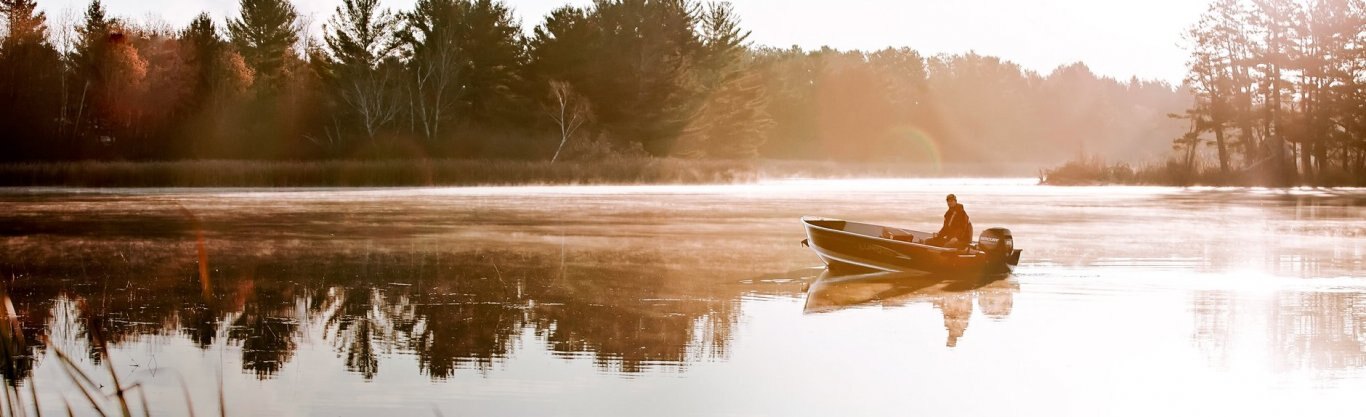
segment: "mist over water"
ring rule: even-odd
[[[1366,386],[1366,190],[1291,189],[1069,188],[1035,186],[1033,180],[938,179],[862,181],[776,181],[753,185],[454,188],[359,190],[116,190],[10,189],[0,192],[0,271],[18,319],[25,353],[6,364],[5,381],[36,390],[45,415],[94,411],[73,394],[74,384],[53,352],[60,349],[102,382],[111,362],[123,384],[141,382],[153,413],[183,413],[187,386],[196,414],[216,415],[220,383],[229,415],[428,415],[746,415],[999,414],[1106,415],[1203,414],[1281,415],[1362,410],[1357,398]],[[972,280],[893,274],[842,276],[828,273],[801,241],[800,215],[816,215],[934,231],[947,193],[957,193],[977,229],[1009,227],[1024,254],[1015,275]]]

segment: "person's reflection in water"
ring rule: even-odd
[[[956,347],[958,340],[965,334],[971,316],[973,312],[973,295],[976,294],[977,306],[985,316],[995,319],[1003,319],[1009,316],[1013,307],[1013,293],[1009,291],[978,290],[971,292],[948,293],[936,299],[933,304],[944,314],[944,326],[948,332],[946,347]]]
[[[944,317],[944,326],[948,332],[946,346],[955,347],[959,338],[965,334],[973,309],[973,297],[971,293],[948,293],[936,298],[933,302],[936,308],[940,309]]]
[[[808,287],[804,313],[816,314],[863,306],[902,306],[919,302],[929,303],[942,313],[947,336],[946,345],[952,349],[965,334],[974,309],[974,300],[983,315],[993,320],[1006,319],[1012,312],[1014,294],[1019,291],[1018,285],[1006,276],[997,276],[976,278],[945,275],[922,275],[886,272],[850,275],[827,271]]]

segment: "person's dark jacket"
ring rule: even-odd
[[[966,212],[962,204],[955,204],[948,209],[944,215],[944,223],[937,235],[943,239],[957,239],[961,242],[968,242],[971,240],[972,228],[969,217]]]

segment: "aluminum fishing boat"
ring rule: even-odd
[[[801,243],[809,247],[833,270],[864,270],[902,272],[915,271],[941,273],[1010,273],[1018,264],[1022,251],[1014,248],[1013,236],[1007,228],[993,228],[983,231],[978,240],[961,249],[936,246],[925,243],[934,235],[925,232],[879,225],[813,217],[801,218],[808,237]]]

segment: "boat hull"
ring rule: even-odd
[[[968,250],[950,249],[920,243],[931,236],[927,233],[876,225],[810,217],[804,217],[802,221],[807,233],[806,244],[833,270],[852,271],[881,271],[902,272],[917,271],[939,273],[1010,273],[1018,263],[1021,251],[1015,249],[1006,254],[993,254],[973,249],[976,245],[970,245]],[[896,236],[895,240],[883,236]]]

